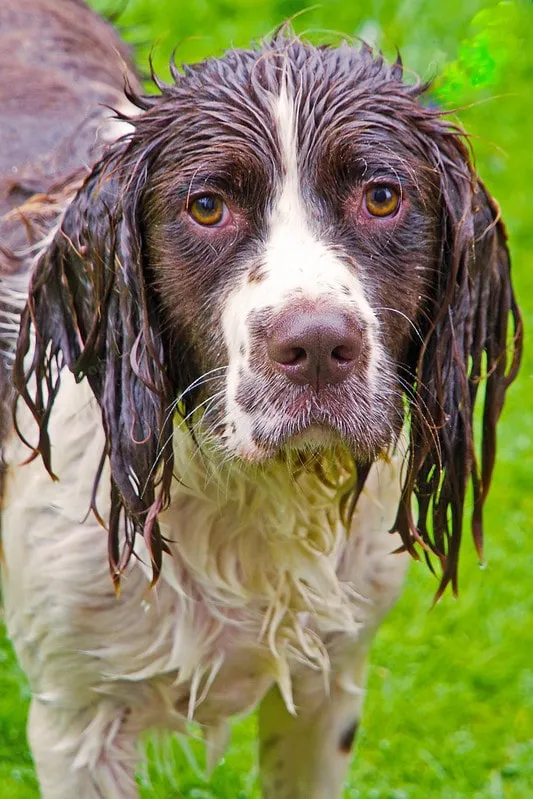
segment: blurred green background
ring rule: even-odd
[[[533,797],[533,548],[529,531],[533,514],[533,357],[527,345],[521,376],[510,393],[500,431],[498,466],[486,513],[486,569],[479,569],[470,541],[465,540],[461,569],[461,592],[458,601],[449,594],[431,611],[436,582],[422,564],[413,564],[405,594],[379,633],[373,654],[364,720],[346,793],[350,799],[522,799]],[[458,109],[457,116],[472,136],[479,172],[501,205],[509,231],[517,292],[524,312],[526,331],[533,330],[533,7],[532,1],[487,2],[482,0],[396,0],[330,0],[308,7],[298,0],[92,0],[96,9],[114,15],[124,37],[134,45],[143,70],[151,51],[157,72],[164,78],[170,52],[177,46],[176,61],[197,60],[268,35],[281,21],[294,16],[294,28],[314,41],[332,41],[361,35],[393,58],[398,46],[407,67],[425,78],[434,77],[434,99],[446,109]],[[207,784],[192,764],[201,751],[193,742],[183,750],[176,741],[148,742],[149,762],[140,775],[144,796],[159,799],[247,799],[258,796],[252,718],[236,725],[232,748]],[[0,629],[0,796],[4,799],[28,799],[38,794],[24,735],[28,691]]]

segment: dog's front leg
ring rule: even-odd
[[[289,713],[277,687],[271,689],[262,701],[259,712],[260,762],[263,799],[340,799],[354,741],[361,714],[368,646],[362,646],[353,658],[350,676],[333,679],[329,692],[325,692],[323,674],[310,671],[297,675],[294,680],[296,716]]]
[[[100,708],[96,707],[93,713],[85,713],[81,710],[59,709],[34,697],[31,703],[28,725],[28,735],[38,777],[42,799],[137,799],[138,792],[135,780],[135,765],[138,755],[136,748],[136,736],[128,730],[127,711],[118,707],[114,708],[103,700]]]

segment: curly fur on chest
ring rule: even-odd
[[[183,475],[176,484],[170,506],[161,516],[161,525],[172,556],[165,559],[160,581],[150,593],[151,565],[142,541],[136,544],[136,557],[125,573],[118,602],[112,592],[105,563],[105,533],[94,521],[82,523],[91,503],[91,464],[97,464],[103,433],[93,401],[84,389],[67,379],[51,422],[54,429],[72,428],[72,443],[57,450],[58,483],[52,483],[39,461],[9,473],[6,492],[5,525],[18,518],[22,530],[13,550],[30,559],[23,569],[33,576],[35,597],[59,595],[63,583],[63,602],[74,614],[63,631],[54,621],[55,636],[71,635],[78,622],[78,634],[109,680],[142,680],[173,672],[177,684],[186,685],[189,696],[186,716],[193,717],[200,687],[211,683],[226,658],[237,661],[239,650],[248,662],[254,649],[265,673],[281,682],[288,706],[292,706],[289,672],[298,664],[330,672],[327,644],[338,632],[356,638],[363,627],[380,614],[383,597],[388,604],[398,585],[384,586],[384,596],[376,603],[376,588],[367,589],[383,558],[401,576],[405,559],[391,554],[395,540],[383,540],[383,527],[391,523],[399,487],[398,458],[377,468],[362,496],[349,534],[341,515],[342,500],[355,477],[345,452],[330,461],[327,474],[321,461],[281,462],[266,470],[235,469],[206,462],[183,430],[176,430],[176,474]],[[90,621],[99,640],[91,646],[86,607],[80,613],[78,592],[93,594],[98,611]],[[37,501],[47,509],[41,521],[24,528],[24,519],[36,512]],[[108,493],[102,485],[97,498],[99,513],[106,516]],[[15,440],[10,458],[15,463],[24,450]],[[374,548],[376,562],[363,563]],[[17,570],[17,555],[10,557],[11,569]],[[16,599],[9,600],[16,618]],[[75,549],[67,543],[77,537]],[[61,650],[72,648],[63,640]],[[36,645],[27,641],[28,652]]]

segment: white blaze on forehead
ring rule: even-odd
[[[294,97],[289,95],[287,86],[284,80],[279,96],[274,102],[273,115],[276,124],[280,146],[282,172],[283,176],[282,190],[274,207],[273,220],[274,224],[290,218],[301,222],[304,218],[301,206],[301,200],[298,170],[297,111]]]
[[[265,252],[263,258],[264,267],[262,280],[255,293],[260,296],[259,306],[276,306],[291,302],[295,294],[314,301],[325,295],[340,307],[355,307],[360,320],[370,325],[375,323],[374,315],[365,295],[360,281],[344,260],[313,230],[312,222],[302,194],[302,175],[299,162],[298,131],[299,95],[292,92],[284,80],[279,94],[273,103],[273,117],[280,146],[281,166],[280,186],[273,203]],[[257,307],[257,297],[253,306]]]
[[[268,224],[265,249],[260,255],[262,266],[259,280],[250,282],[246,274],[226,302],[225,329],[229,342],[237,336],[243,342],[242,331],[249,312],[267,307],[280,309],[297,298],[315,300],[326,297],[333,305],[356,314],[360,322],[372,328],[376,327],[376,317],[366,297],[360,280],[344,259],[314,231],[302,196],[302,183],[298,160],[298,99],[283,80],[279,95],[273,99],[272,114],[280,146],[281,164],[279,184],[272,203],[272,208]]]
[[[227,436],[236,444],[237,439],[243,443],[249,439],[252,422],[239,406],[236,399],[241,373],[249,368],[250,342],[248,322],[251,313],[267,308],[274,312],[289,308],[295,300],[317,301],[324,298],[331,307],[353,315],[364,328],[370,354],[368,373],[369,390],[376,380],[376,369],[382,351],[377,338],[377,318],[365,294],[362,284],[354,270],[343,257],[315,231],[302,195],[302,176],[299,162],[298,133],[299,99],[283,79],[279,94],[272,100],[272,116],[280,148],[281,161],[278,185],[273,197],[270,216],[267,221],[266,244],[260,256],[261,267],[257,279],[250,280],[246,272],[226,299],[222,321],[228,354],[227,393],[226,398],[228,427],[237,430]]]

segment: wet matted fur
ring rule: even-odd
[[[16,424],[3,449],[7,465],[3,520],[5,602],[8,627],[33,692],[29,732],[44,797],[134,797],[137,735],[156,726],[185,731],[190,720],[202,725],[213,764],[225,745],[228,718],[260,704],[262,792],[271,799],[330,799],[340,795],[355,727],[360,716],[367,650],[377,625],[400,591],[408,551],[437,563],[442,573],[439,592],[456,581],[466,491],[473,487],[473,537],[481,550],[483,509],[496,455],[496,424],[520,358],[521,324],[511,285],[505,232],[498,208],[474,172],[464,134],[449,118],[419,101],[427,86],[405,82],[400,60],[391,65],[367,46],[314,47],[285,30],[259,46],[172,71],[172,85],[158,84],[158,95],[143,96],[131,67],[122,121],[128,131],[112,144],[94,143],[96,111],[91,103],[83,157],[5,215],[3,235],[34,234],[37,215],[45,239],[35,252],[3,242],[4,370],[17,391]],[[83,36],[104,25],[76,0],[60,0],[56,36],[71,14],[84,14]],[[90,87],[114,94],[123,72],[111,38],[102,56],[115,66]],[[474,406],[479,392],[483,409],[479,454],[474,445]],[[50,12],[46,2],[24,2]],[[24,311],[25,279],[32,272]]]

